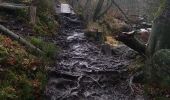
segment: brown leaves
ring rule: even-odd
[[[11,57],[7,58],[6,64],[7,63],[8,65],[12,65],[11,66],[16,64],[17,63],[16,58],[12,57]]]
[[[6,37],[2,40],[2,45],[3,43],[4,47],[6,47],[10,48],[12,45],[12,40],[10,38]]]
[[[0,69],[2,72],[4,69],[8,69],[6,70],[12,73],[6,73],[4,74],[8,77],[7,78],[3,80],[3,84],[1,81],[2,81],[0,78],[1,86],[2,84],[6,86],[6,84],[10,86],[8,87],[10,88],[2,87],[3,89],[4,90],[0,89],[0,94],[3,93],[9,94],[11,98],[18,98],[23,94],[27,96],[27,97],[31,97],[33,94],[36,99],[37,100],[42,100],[38,98],[40,98],[41,94],[40,95],[42,85],[41,78],[39,78],[37,74],[40,73],[43,75],[43,73],[39,70],[41,65],[42,66],[43,66],[42,61],[38,58],[28,53],[24,47],[24,46],[19,45],[16,41],[13,41],[9,38],[5,36],[1,35],[0,36],[0,58],[4,58],[5,59],[1,60],[0,66],[4,66],[2,67],[4,68]],[[31,91],[30,93],[26,92],[22,92],[26,90],[24,89],[27,89]],[[14,87],[16,88],[13,88]],[[12,94],[14,95],[11,95]]]
[[[22,65],[27,69],[32,70],[36,70],[38,66],[42,65],[41,64],[40,60],[33,59],[29,59],[25,58],[24,60],[23,58]]]
[[[35,79],[37,80],[33,80],[32,83],[33,87],[35,88],[39,88],[41,84],[39,80]]]

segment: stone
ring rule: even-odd
[[[151,73],[153,80],[157,82],[162,86],[168,86],[169,88],[170,84],[170,49],[163,49],[158,51],[153,55],[152,60],[152,64]]]

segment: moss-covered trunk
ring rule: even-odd
[[[162,4],[158,12],[157,16],[154,21],[152,29],[152,32],[149,40],[147,49],[148,61],[149,64],[146,65],[146,73],[150,76],[148,77],[147,77],[151,83],[155,83],[162,87],[170,88],[170,58],[169,60],[170,54],[170,0],[163,0]]]
[[[170,0],[164,0],[162,3],[162,4],[158,12],[157,16],[154,21],[152,29],[152,32],[148,43],[147,52],[148,55],[151,56],[157,51],[161,49],[170,49]]]

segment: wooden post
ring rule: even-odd
[[[35,25],[36,21],[36,12],[37,8],[38,7],[34,6],[31,5],[29,9],[29,14],[30,20],[30,24]]]

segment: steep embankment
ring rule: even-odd
[[[0,10],[0,24],[9,29],[9,30],[22,37],[27,41],[30,42],[42,50],[46,54],[42,56],[42,55],[37,54],[37,53],[16,40],[10,37],[3,34],[4,31],[0,31],[0,100],[42,100],[43,98],[43,93],[46,82],[47,81],[46,72],[45,68],[51,65],[52,60],[55,56],[55,52],[57,51],[56,44],[55,46],[52,42],[53,37],[52,39],[53,32],[55,32],[53,26],[57,27],[56,24],[52,24],[54,20],[50,16],[43,14],[37,16],[37,23],[34,25],[29,24],[29,20],[27,14],[29,13],[22,10],[17,11],[13,10]],[[48,20],[48,23],[44,22]]]

